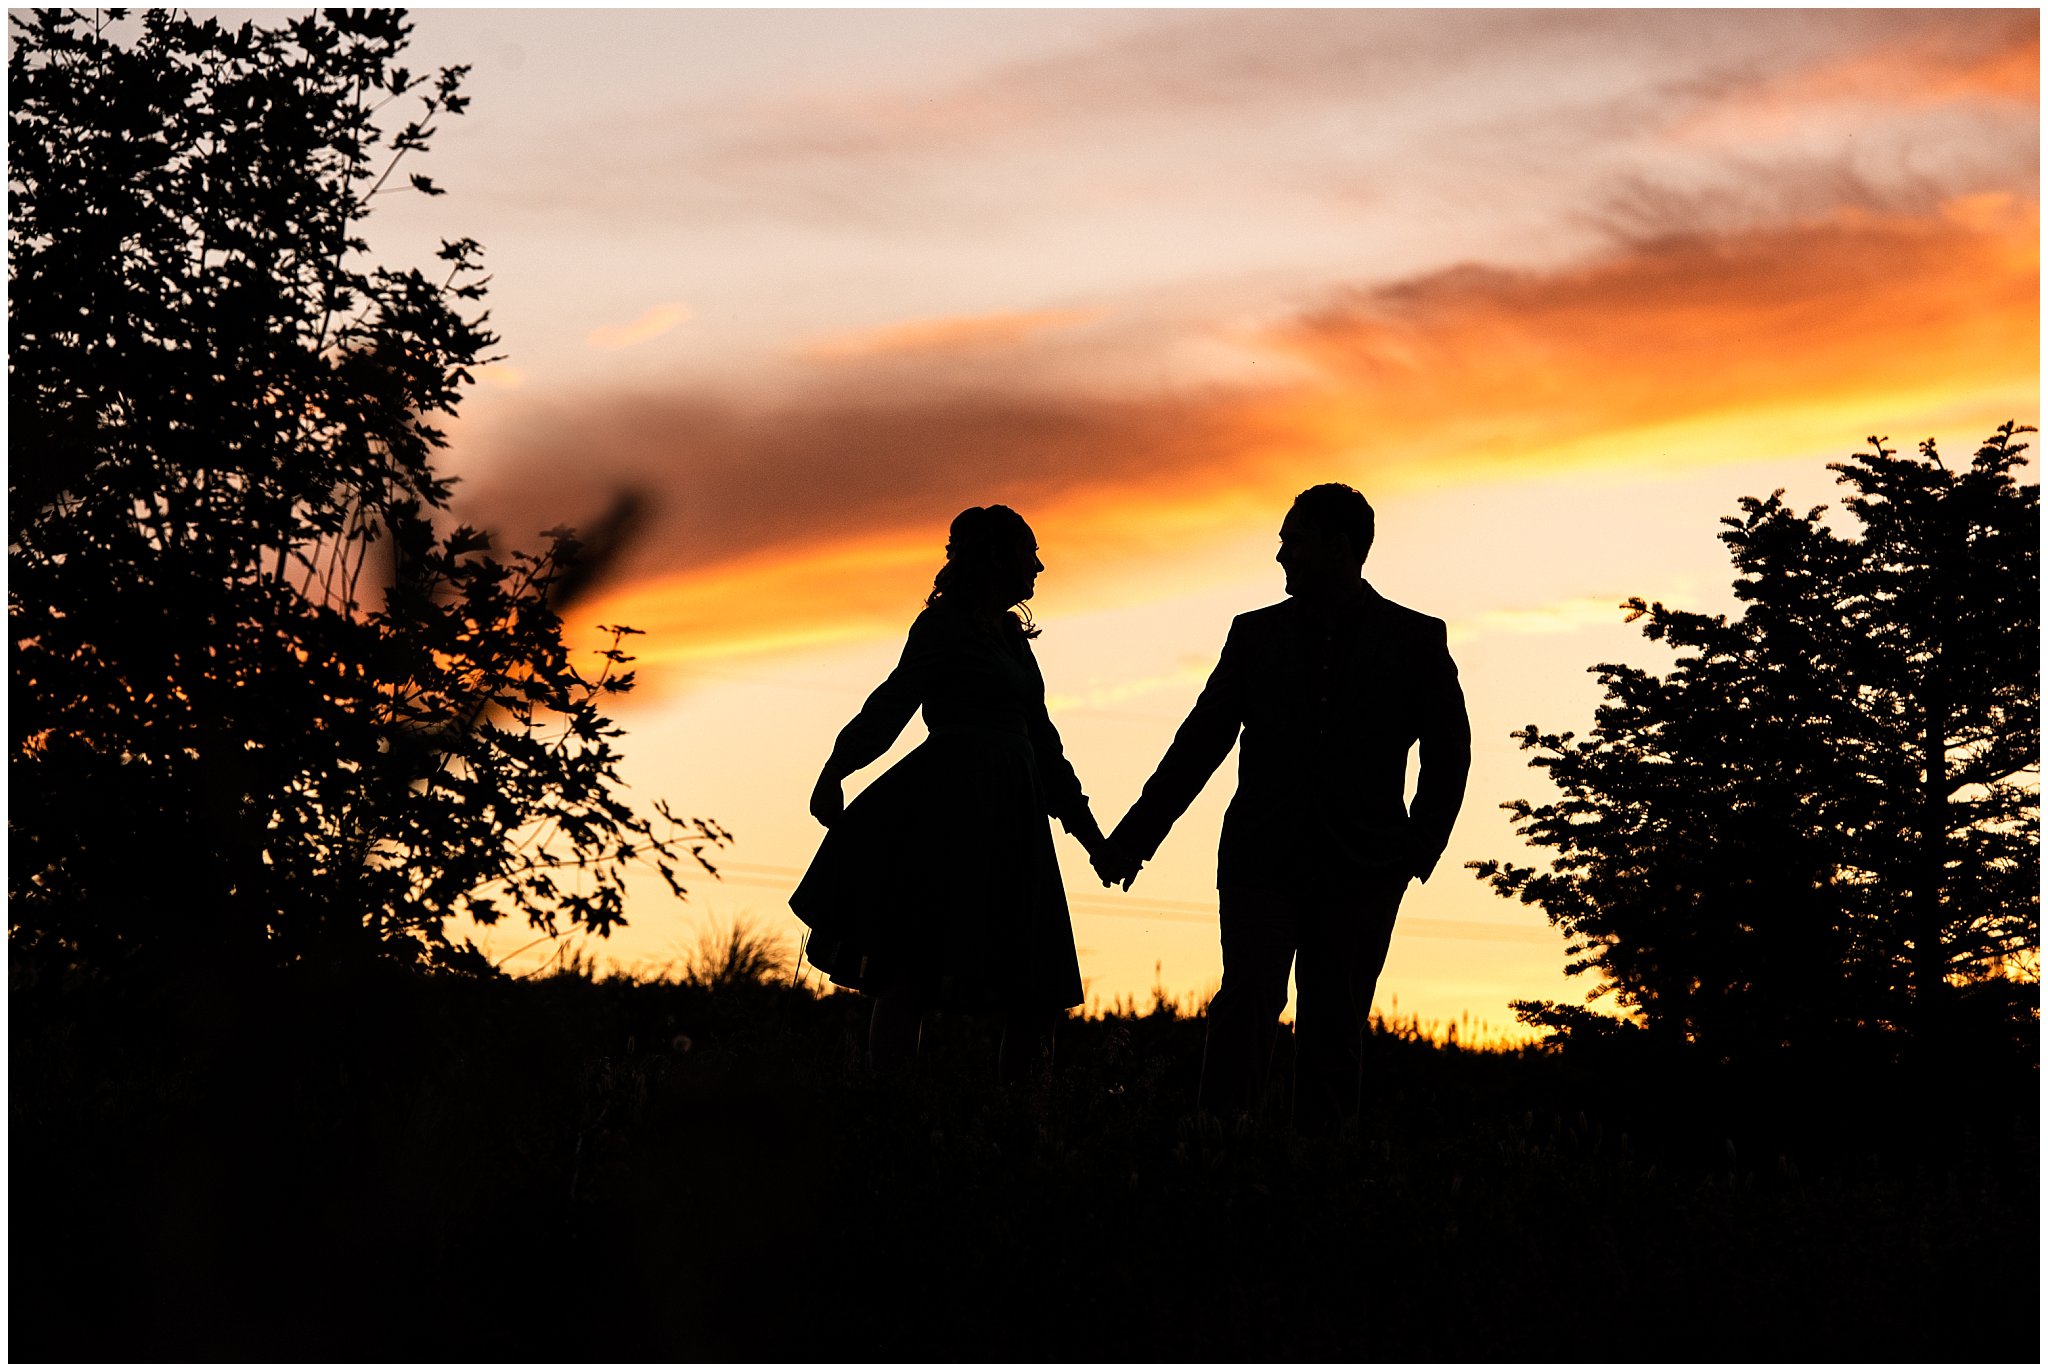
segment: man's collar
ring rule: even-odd
[[[1289,598],[1306,615],[1319,619],[1338,617],[1366,610],[1382,598],[1363,576],[1327,598],[1307,598],[1296,596]]]

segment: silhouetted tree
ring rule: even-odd
[[[2010,1032],[2033,1022],[2038,981],[2038,487],[2014,481],[2030,429],[2007,423],[1985,442],[1966,471],[1950,471],[1929,439],[1908,459],[1878,441],[1836,470],[1862,533],[1846,537],[1774,494],[1723,520],[1744,612],[1735,621],[1629,600],[1628,617],[1680,654],[1668,676],[1610,663],[1593,667],[1606,693],[1590,739],[1526,728],[1515,735],[1563,794],[1550,804],[1509,803],[1522,835],[1555,853],[1548,872],[1491,861],[1472,865],[1500,892],[1540,906],[1569,937],[1570,973],[1595,972],[1648,1030],[1737,1056],[1877,1029],[1943,1041],[1972,1021]],[[1581,1006],[1520,1002],[1524,1020],[1569,1030],[1615,1025]]]
[[[461,66],[423,80],[395,63],[411,30],[400,11],[336,11],[265,25],[113,11],[14,13],[9,71],[9,355],[12,677],[10,926],[16,947],[50,946],[97,956],[170,946],[288,958],[376,953],[457,957],[445,920],[519,912],[545,930],[566,922],[603,934],[620,921],[623,865],[646,857],[679,894],[675,864],[724,837],[715,824],[662,814],[661,829],[622,803],[605,697],[632,685],[618,628],[593,675],[572,666],[552,601],[578,551],[567,531],[551,531],[546,552],[496,557],[476,530],[435,531],[450,485],[433,468],[438,428],[489,348],[478,245],[467,238],[441,244],[442,276],[365,266],[361,226],[376,196],[441,192],[425,175],[393,176],[464,103]],[[377,112],[396,100],[418,101],[416,117],[387,134]]]

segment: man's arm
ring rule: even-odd
[[[1461,806],[1470,766],[1470,727],[1456,667],[1448,652],[1445,624],[1431,620],[1429,647],[1424,651],[1424,677],[1416,791],[1409,815],[1414,845],[1415,876],[1426,882],[1442,854]]]
[[[1219,659],[1197,701],[1138,799],[1111,835],[1111,842],[1137,861],[1149,861],[1173,825],[1195,799],[1234,745],[1244,716],[1244,665],[1246,654],[1239,622],[1234,622]]]

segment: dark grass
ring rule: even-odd
[[[553,978],[499,983],[391,972],[252,978],[195,973],[167,987],[16,971],[11,1001],[10,1356],[17,1360],[1269,1359],[2036,1360],[2038,1356],[2038,1102],[2031,1064],[1926,1071],[1834,1064],[1759,1074],[1627,1058],[1462,1050],[1387,1031],[1370,1042],[1375,1103],[1356,1138],[1303,1140],[1272,1124],[1228,1127],[1191,1113],[1203,1024],[1168,1008],[1067,1024],[1054,1076],[1025,1091],[996,1087],[992,1026],[937,1017],[915,1076],[878,1084],[859,1067],[865,1003],[715,970],[687,983]]]

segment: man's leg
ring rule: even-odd
[[[1408,877],[1380,877],[1361,890],[1356,888],[1304,903],[1296,977],[1296,1073],[1292,1122],[1303,1132],[1332,1132],[1358,1114],[1362,1087],[1363,1047],[1373,996],[1388,953],[1392,931]]]
[[[1049,1071],[1053,1062],[1056,1027],[1064,1016],[1057,1010],[1032,1009],[1011,1011],[1005,1016],[998,1052],[998,1078],[1006,1085],[1016,1085]]]
[[[1224,969],[1221,988],[1209,1004],[1199,1106],[1212,1114],[1227,1115],[1256,1108],[1261,1101],[1280,1013],[1286,1004],[1288,974],[1294,959],[1298,921],[1294,898],[1272,892],[1230,888],[1219,891],[1219,919]]]

